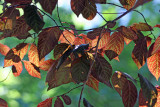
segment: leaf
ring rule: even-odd
[[[146,23],[143,23],[139,22],[141,23],[136,24],[138,23],[133,24],[132,26],[136,29],[142,31],[152,31],[153,30],[151,26]]]
[[[28,53],[28,57],[30,62],[34,64],[38,67],[39,67],[40,63],[38,53],[37,46],[35,44],[31,44],[30,49]]]
[[[124,8],[128,10],[132,8],[134,5],[136,1],[137,0],[119,0],[121,4],[122,4]]]
[[[84,97],[83,100],[84,107],[93,107],[93,105],[91,105]]]
[[[126,80],[124,84],[126,85],[122,88],[122,100],[125,107],[134,107],[135,104],[137,99],[137,90],[134,84],[129,80],[127,80],[127,82]]]
[[[123,35],[119,32],[114,32],[111,36],[106,44],[105,50],[111,50],[115,52],[116,52],[119,56],[122,51],[124,47],[124,40]]]
[[[19,76],[23,69],[23,67],[22,62],[18,62],[20,63],[14,63],[14,65],[12,67],[12,72],[15,77]]]
[[[52,98],[49,98],[39,103],[37,107],[52,107]]]
[[[54,104],[54,107],[64,107],[62,100],[61,100],[58,96]]]
[[[155,107],[159,107],[160,105],[160,86],[156,86],[156,88],[158,93],[157,97],[157,101],[155,105]]]
[[[96,4],[97,3],[102,4],[106,4],[106,0],[94,0]]]
[[[81,38],[78,36],[76,37],[75,38],[74,45],[77,45],[86,44],[85,41],[85,39]]]
[[[105,54],[109,59],[110,61],[114,58],[118,56],[119,55],[115,52],[111,50],[105,50]]]
[[[44,10],[52,15],[52,11],[55,9],[56,3],[57,5],[58,0],[40,0],[39,2]]]
[[[137,8],[137,7],[151,1],[153,0],[138,0],[134,6],[133,9]]]
[[[23,60],[24,64],[25,67],[29,74],[34,77],[41,78],[41,75],[38,67],[29,61],[27,61]]]
[[[151,55],[152,55],[160,51],[160,36],[158,36],[153,46],[153,51],[152,49]]]
[[[52,66],[49,70],[47,74],[46,81],[47,82],[49,86],[48,90],[49,90],[51,89],[59,86],[65,84],[72,82],[72,79],[70,71],[72,70],[70,70],[71,66],[71,61],[71,60],[69,59],[65,60],[65,61],[60,67],[57,71],[56,67],[57,63],[55,61]]]
[[[25,39],[30,36],[29,32],[27,32],[31,29],[25,21],[24,16],[22,16],[18,18],[15,22],[15,24],[13,24],[13,28],[10,30],[6,30],[4,31],[2,36],[5,38],[8,37],[12,37],[12,36],[16,37],[20,39]]]
[[[147,42],[147,47],[149,47],[151,43],[152,38],[151,38],[147,36],[145,37]]]
[[[158,80],[160,76],[160,53],[158,52],[154,54],[150,57],[148,58],[147,59],[147,63],[149,71],[153,74],[157,81],[158,81]]]
[[[83,56],[78,58],[77,58],[74,60],[73,61],[71,65],[71,74],[74,81],[79,84],[81,82],[83,82],[87,80],[88,72],[89,72],[90,64],[88,60]]]
[[[77,15],[77,18],[84,9],[85,7],[85,0],[71,0],[71,7],[72,11]]]
[[[53,54],[55,59],[57,59],[61,57],[70,46],[68,44],[64,43],[59,43],[61,44],[57,44],[54,49],[54,54]]]
[[[61,43],[74,44],[75,38],[74,33],[73,32],[68,30],[64,30],[63,33],[63,35],[62,33],[58,41],[62,42]],[[69,42],[68,43],[68,41],[69,41]]]
[[[138,69],[139,69],[145,64],[147,56],[147,43],[145,38],[140,38],[142,39],[139,39],[132,52],[132,58],[136,65],[137,65]]]
[[[99,89],[98,87],[99,85],[99,81],[91,75],[90,75],[86,84],[87,85],[92,88],[96,90],[98,93]]]
[[[119,26],[121,27],[117,28],[118,31],[122,33],[124,37],[131,40],[135,40],[138,39],[138,38],[135,32],[131,30],[131,29],[124,26]]]
[[[102,56],[98,54],[96,59],[95,62],[95,66],[93,67],[93,71],[91,73],[93,76],[95,78],[99,81],[103,83],[109,82],[110,79],[112,74],[112,68],[108,61],[103,57]]]
[[[65,103],[65,104],[70,105],[71,104],[71,100],[69,96],[67,95],[61,95],[61,96],[63,99]]]
[[[82,12],[82,16],[86,19],[88,20],[92,20],[96,15],[97,11],[95,3],[92,1],[86,0],[85,2],[85,6]]]
[[[40,67],[41,70],[48,71],[49,69],[55,61],[56,60],[48,59],[50,60],[43,61],[41,62],[39,67]]]
[[[38,36],[39,36],[38,43],[38,50],[39,58],[40,60],[53,50],[55,46],[56,45],[58,44],[58,40],[60,36],[61,32],[59,28],[57,27],[52,27],[44,29],[42,31]]]
[[[4,0],[8,3],[11,3],[12,5],[25,4],[29,4],[33,1],[31,0]]]
[[[139,94],[139,107],[147,107],[147,100],[146,102],[142,92],[142,89],[140,89]]]
[[[0,43],[0,53],[5,56],[7,56],[5,55],[9,52],[10,48],[6,45]]]
[[[128,39],[124,37],[124,40],[126,44],[127,45],[133,40]]]
[[[8,107],[8,105],[6,101],[4,99],[0,98],[0,107]]]
[[[146,101],[148,101],[148,106],[154,106],[157,100],[157,93],[158,95],[156,88],[151,84],[153,83],[151,83],[144,77],[140,74],[138,74],[138,76],[140,80],[140,87],[141,85],[143,95]]]
[[[1,21],[0,19],[0,31],[8,30],[12,30],[12,20],[10,19],[6,19],[6,21]]]
[[[25,43],[21,43],[15,47],[16,50],[18,54],[16,55],[19,55],[21,59],[22,60],[26,54],[27,53],[29,44]]]
[[[157,24],[153,27],[157,27],[160,28],[160,24]]]
[[[39,15],[37,11],[37,7],[33,5],[29,5],[25,7],[24,10],[24,17],[26,21],[27,24],[37,33],[42,29],[45,23],[44,22]]]
[[[121,94],[122,91],[123,86],[124,88],[125,82],[126,81],[127,81],[126,77],[121,73],[123,72],[117,71],[113,74],[112,79],[112,83],[115,89],[119,94],[121,96],[122,96],[122,92]]]

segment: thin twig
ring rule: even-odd
[[[11,71],[12,70],[10,70],[6,78],[0,81],[0,83],[5,81],[6,79],[7,81],[7,77],[8,78]]]

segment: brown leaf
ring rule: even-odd
[[[85,7],[85,1],[87,0],[71,0],[71,7],[72,11],[77,15],[77,18],[84,9]]]
[[[139,94],[139,107],[148,107],[147,104],[147,100],[146,102],[142,92],[142,89],[140,89]]]
[[[67,95],[61,95],[61,96],[63,99],[65,103],[65,104],[70,105],[71,104],[71,100],[69,96]]]
[[[138,30],[143,31],[152,31],[153,30],[151,26],[146,23],[140,23],[142,22],[138,23],[139,24],[136,23],[131,26]]]
[[[90,75],[86,84],[87,85],[92,88],[96,90],[98,93],[99,90],[99,86],[98,88],[99,84],[99,81],[91,75]]]
[[[54,107],[64,107],[62,100],[61,100],[58,96],[54,104]]]
[[[0,53],[5,56],[7,56],[5,55],[9,52],[10,48],[6,45],[0,43]]]
[[[40,60],[53,50],[55,46],[56,45],[58,44],[58,40],[60,36],[61,32],[59,28],[57,27],[52,27],[44,29],[42,31],[38,36],[39,36],[38,43],[38,50],[39,58]]]
[[[52,107],[52,98],[49,98],[39,103],[37,107]]]
[[[151,38],[147,36],[145,37],[147,42],[147,47],[149,47],[151,43],[152,38]]]
[[[0,107],[8,107],[8,105],[6,101],[4,99],[0,98]]]
[[[82,38],[82,39],[78,36],[76,37],[75,38],[74,45],[77,45],[86,44],[85,41],[86,40]]]
[[[105,55],[110,59],[108,60],[112,60],[112,59],[117,57],[119,55],[117,53],[111,50],[105,50]]]
[[[8,3],[11,3],[12,5],[25,4],[29,4],[33,1],[31,0],[4,0]]]
[[[94,0],[96,4],[97,3],[102,4],[106,4],[106,0]]]
[[[48,59],[50,60],[43,61],[41,62],[39,67],[40,67],[41,70],[48,71],[49,69],[55,61],[56,60]]]
[[[56,5],[58,1],[59,0],[40,0],[40,2],[39,2],[44,10],[52,15],[52,11],[54,10]]]
[[[12,72],[15,77],[19,76],[23,69],[23,67],[22,62],[18,62],[20,63],[14,63],[14,65],[12,67]]]
[[[137,0],[119,0],[121,4],[122,4],[124,8],[128,10],[132,8],[134,5],[136,1]]]

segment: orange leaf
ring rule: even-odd
[[[137,0],[119,0],[121,4],[122,4],[124,8],[128,10],[132,8],[134,5],[136,1]]]
[[[52,98],[49,98],[39,103],[37,107],[52,107]]]
[[[40,69],[46,71],[50,70],[49,69],[55,61],[56,60],[48,59],[50,60],[42,61],[40,64]]]
[[[61,43],[66,43],[69,44],[69,42],[72,44],[73,44],[75,40],[75,37],[73,31],[65,30],[63,31],[63,34],[61,34],[60,38],[59,38],[59,40]],[[68,42],[68,41],[70,41]]]
[[[151,55],[152,55],[160,51],[160,37],[159,35],[155,42],[153,46],[153,51],[152,49]]]
[[[85,44],[85,39],[81,39],[81,38],[77,36],[75,39],[74,44],[74,45],[78,45]]]
[[[8,107],[8,105],[6,101],[1,98],[0,99],[0,107]]]
[[[0,53],[5,56],[7,56],[5,55],[9,52],[10,48],[6,45],[0,43]]]
[[[35,44],[32,44],[30,47],[30,49],[28,53],[28,57],[30,62],[34,64],[38,67],[39,67],[39,62],[40,64],[39,59],[37,47]]]
[[[124,36],[124,40],[126,44],[127,45],[133,40],[128,39],[125,37]]]
[[[21,60],[23,59],[26,54],[27,53],[29,44],[25,43],[22,43],[20,44],[15,47],[17,51],[19,54],[18,55],[20,56]]]
[[[160,76],[160,53],[158,52],[154,54],[150,57],[148,58],[147,59],[147,63],[149,71],[153,74],[157,81],[158,81],[158,79]]]
[[[23,61],[24,63],[24,65],[29,74],[34,77],[41,78],[41,75],[38,67],[32,63],[28,61]]]
[[[143,23],[139,22],[141,23],[136,24],[138,23],[133,24],[132,26],[136,29],[142,31],[149,31],[153,30],[151,26],[146,23]]]
[[[43,29],[42,32],[37,36],[39,36],[38,43],[38,49],[39,59],[41,60],[43,58],[54,49],[55,45],[59,44],[58,43],[58,40],[60,36],[61,32],[59,28],[57,27],[51,27],[49,28]]]
[[[91,87],[97,91],[98,92],[99,91],[98,84],[99,86],[99,81],[91,75],[90,76],[88,79],[87,83],[86,84],[90,87]]]
[[[12,70],[13,74],[15,77],[19,76],[23,69],[23,67],[22,62],[18,62],[20,63],[14,63],[13,67],[12,65]]]

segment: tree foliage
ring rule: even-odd
[[[159,52],[160,48],[160,36],[156,38],[152,32],[156,26],[160,29],[160,24],[154,25],[149,25],[145,19],[145,22],[135,23],[129,26],[116,26],[116,22],[131,11],[137,11],[136,8],[152,0],[119,0],[122,6],[121,7],[126,9],[126,11],[113,20],[107,21],[100,12],[97,11],[97,4],[110,4],[105,0],[71,0],[70,5],[73,12],[78,18],[80,14],[87,20],[91,20],[94,19],[96,15],[100,15],[106,22],[105,24],[96,28],[82,30],[76,29],[75,25],[68,24],[69,26],[64,26],[58,11],[58,0],[4,0],[3,7],[3,11],[0,17],[0,40],[10,37],[14,37],[25,41],[10,49],[7,45],[0,43],[0,53],[5,56],[4,63],[4,67],[12,66],[12,72],[15,77],[20,76],[21,72],[25,68],[32,77],[41,78],[41,72],[47,71],[46,82],[48,86],[48,91],[56,87],[60,87],[61,85],[71,83],[78,84],[82,84],[61,95],[49,98],[37,104],[37,107],[51,107],[53,102],[54,107],[63,107],[72,103],[72,99],[67,94],[73,90],[82,87],[78,104],[78,107],[80,107],[83,92],[85,85],[90,87],[99,92],[99,84],[100,82],[111,88],[115,89],[122,98],[122,101],[125,107],[133,107],[139,98],[139,107],[158,107],[160,101],[159,96],[159,86],[155,86],[146,78],[142,75],[138,73],[136,79],[124,72],[120,71],[113,72],[112,65],[108,60],[119,60],[119,56],[122,52],[124,48],[124,43],[129,44],[132,40],[135,45],[133,49],[131,57],[139,70],[147,63],[149,70],[158,81],[160,74],[160,56]],[[55,24],[55,26],[45,26],[44,16],[49,17]],[[56,6],[60,25],[55,21],[54,17],[51,17]],[[94,107],[87,99],[83,98],[83,103],[85,107]],[[0,98],[0,106],[7,107],[8,105],[6,101]],[[46,60],[44,57],[53,51],[53,58]],[[141,88],[138,96],[137,81],[137,77]],[[34,42],[25,42],[29,38],[34,39]],[[24,60],[24,56],[28,54],[28,60]],[[43,9],[42,11],[37,5],[39,3]],[[19,9],[23,9],[23,13],[21,16]],[[147,36],[146,32],[151,32]],[[80,31],[85,33],[83,34],[78,32]],[[31,29],[34,33],[30,33]],[[55,98],[55,102],[51,101]],[[117,6],[116,4],[112,6]]]

